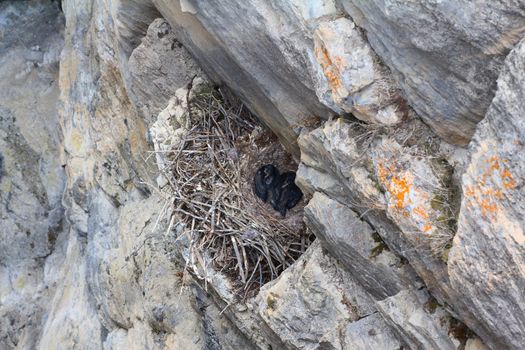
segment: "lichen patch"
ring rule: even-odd
[[[509,160],[501,157],[500,155],[492,152],[483,152],[483,154],[478,154],[473,157],[477,158],[469,171],[473,176],[471,180],[464,186],[464,194],[466,201],[466,207],[471,210],[479,208],[483,217],[488,219],[495,220],[498,212],[501,208],[501,202],[505,197],[509,193],[517,187],[517,183],[508,165]]]

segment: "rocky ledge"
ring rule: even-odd
[[[525,5],[511,0],[401,2],[390,0],[217,0],[81,0],[45,1],[29,0],[0,2],[0,228],[0,349],[258,349],[521,349],[525,341],[525,241],[523,213],[525,81]],[[170,160],[166,157],[184,130],[196,89],[200,83],[238,97],[278,139],[298,165],[296,182],[305,194],[304,222],[315,241],[278,277],[261,286],[247,299],[238,298],[234,273],[222,271],[206,257],[194,264],[186,227],[176,214],[169,178],[161,176]]]

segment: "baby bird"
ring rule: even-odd
[[[301,199],[303,195],[301,190],[296,186],[295,181],[296,174],[293,172],[287,172],[280,175],[278,180],[275,186],[271,189],[272,195],[271,203],[274,209],[280,213],[283,218],[286,216],[286,211],[294,207]]]
[[[255,194],[261,199],[265,202],[267,202],[269,190],[273,188],[277,182],[279,178],[279,172],[276,167],[270,164],[268,164],[263,166],[258,169],[255,175]]]

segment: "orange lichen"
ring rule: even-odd
[[[488,197],[482,197],[479,203],[481,208],[482,208],[483,215],[485,216],[489,213],[494,213],[497,211],[498,207],[496,203],[497,202],[494,202],[492,198]]]
[[[490,170],[494,171],[495,170],[499,170],[500,168],[499,162],[497,157],[495,156],[493,156],[489,158]]]
[[[344,60],[339,56],[335,56],[333,60],[335,65],[340,71],[344,69]]]
[[[422,228],[421,230],[426,233],[430,231],[433,227],[431,223],[427,222]]]
[[[431,231],[434,227],[428,212],[424,207],[420,205],[412,207],[413,204],[409,194],[418,192],[413,183],[410,174],[397,171],[394,163],[387,167],[381,162],[378,163],[378,178],[390,196],[391,200],[391,205],[394,209],[398,210],[403,217],[407,219],[411,217],[415,220],[418,226],[424,233]]]
[[[378,170],[379,174],[379,178],[382,183],[385,184],[389,173],[387,169],[386,169],[382,163],[379,163]]]
[[[413,209],[413,211],[414,213],[419,216],[423,219],[429,219],[429,215],[422,207],[418,206]]]
[[[341,75],[336,63],[334,64],[328,53],[327,49],[321,45],[317,45],[315,48],[315,52],[318,62],[321,66],[323,70],[324,74],[328,81],[334,95],[338,89],[342,87]]]
[[[395,204],[396,208],[401,209],[405,207],[405,197],[407,196],[410,189],[410,185],[408,184],[406,179],[393,176],[391,179],[388,189],[390,193],[395,199]]]
[[[513,178],[512,175],[509,170],[505,168],[501,172],[500,170],[500,175],[502,179],[504,189],[513,189],[517,186],[516,182]]]
[[[483,216],[494,218],[499,209],[500,201],[504,198],[504,194],[510,190],[516,188],[517,184],[510,171],[505,165],[509,161],[506,159],[502,159],[496,155],[489,157],[486,161],[480,175],[475,178],[475,183],[465,187],[464,194],[467,201],[467,208],[472,209],[478,207],[480,208]],[[480,159],[480,164],[484,161]]]
[[[394,199],[394,206],[398,209],[405,209],[406,205],[406,198],[410,191],[412,184],[408,179],[395,173],[395,168],[393,164],[387,169],[381,162],[378,167],[379,179],[383,185],[389,193]]]

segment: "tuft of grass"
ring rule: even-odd
[[[443,262],[447,263],[448,259],[448,254],[452,245],[452,241],[457,230],[457,221],[458,211],[457,200],[455,197],[457,192],[452,181],[452,175],[453,169],[444,158],[433,159],[432,166],[433,170],[438,176],[440,183],[439,187],[434,189],[435,196],[431,199],[431,208],[442,214],[436,220],[435,224],[438,229],[435,234],[430,237],[432,241],[432,251],[434,255],[439,257]]]

